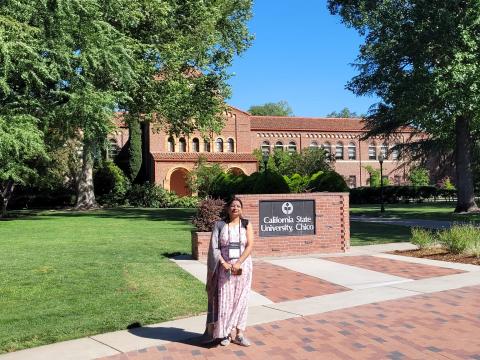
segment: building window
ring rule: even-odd
[[[399,151],[397,147],[397,143],[392,149],[391,152],[392,156],[392,160],[398,160],[399,156]]]
[[[263,141],[263,144],[262,142],[261,148],[262,154],[270,154],[270,143],[267,141]]]
[[[195,152],[199,152],[200,150],[199,140],[198,138],[194,138],[192,141],[192,151]]]
[[[186,142],[185,138],[180,138],[179,141],[179,152],[186,152]]]
[[[326,142],[328,143],[323,144],[322,147],[326,153],[329,158],[331,154],[331,147],[330,143]]]
[[[356,177],[355,175],[350,175],[348,179],[348,186],[351,188],[355,188],[357,186]]]
[[[231,138],[230,137],[227,141],[226,145],[227,151],[228,152],[234,152],[234,140]]]
[[[296,152],[297,149],[296,144],[295,142],[291,141],[290,143],[289,141],[288,150],[291,153]]]
[[[369,161],[370,160],[377,160],[376,149],[376,148],[375,144],[370,144],[368,150]]]
[[[348,147],[348,159],[351,160],[356,160],[356,145],[354,143],[350,143]]]
[[[311,148],[318,148],[318,143],[316,141],[312,141],[309,146]]]
[[[401,176],[399,175],[395,175],[394,178],[394,185],[399,186],[401,185]]]
[[[381,147],[380,152],[383,157],[385,160],[388,159],[388,146],[386,144],[382,144]]]
[[[117,140],[112,138],[112,139],[109,140],[107,152],[107,156],[109,160],[114,160],[117,156],[120,151],[120,147],[118,145]]]
[[[168,152],[175,152],[175,142],[173,138],[173,137],[170,136],[168,139]]]
[[[336,146],[335,157],[337,159],[343,160],[344,155],[344,151],[343,144],[339,142]]]
[[[275,145],[275,150],[283,151],[284,149],[283,143],[281,141],[277,141]]]
[[[217,138],[216,143],[216,152],[223,152],[223,140],[221,138]]]

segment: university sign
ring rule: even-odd
[[[260,227],[259,232],[260,237],[311,235],[315,234],[315,200],[283,200],[281,201],[259,201],[259,223]]]

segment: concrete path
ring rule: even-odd
[[[290,350],[284,349],[290,358],[319,359],[320,343],[323,349],[329,348],[326,339],[334,344],[353,331],[344,329],[333,330],[328,337],[315,338],[316,342],[300,345],[310,331],[321,332],[326,330],[323,321],[336,313],[339,319],[366,307],[359,314],[369,314],[385,304],[392,302],[400,309],[407,307],[413,311],[420,310],[418,317],[426,311],[414,308],[411,301],[421,307],[433,303],[438,304],[440,311],[446,300],[436,297],[439,292],[451,291],[453,297],[464,297],[466,302],[471,303],[470,296],[480,296],[480,266],[459,264],[391,255],[382,252],[412,247],[408,244],[396,243],[353,248],[349,254],[325,254],[285,258],[256,259],[254,270],[257,277],[268,277],[269,286],[265,287],[260,279],[252,285],[254,289],[250,304],[248,322],[248,333],[256,345],[244,351],[233,344],[228,350],[217,348],[208,350],[189,340],[203,333],[205,321],[204,315],[156,324],[130,330],[123,330],[1,355],[0,360],[48,359],[81,360],[102,358],[116,360],[133,358],[142,360],[166,358],[203,358],[213,356],[237,358],[241,356],[256,358],[263,353],[271,357],[284,346],[290,346]],[[176,258],[176,263],[201,281],[205,279],[206,265],[189,259]],[[408,354],[411,348],[398,348],[387,341],[378,350],[378,358],[404,359],[398,354]],[[470,313],[463,315],[462,308],[457,306],[455,315],[467,317],[467,321],[463,325],[462,339],[470,339],[469,326],[478,325]],[[384,338],[391,335],[379,332],[384,324],[381,316],[371,330],[372,337]],[[417,323],[414,316],[407,321],[419,330],[430,318]],[[418,358],[440,359],[461,357],[436,357],[427,351],[424,358],[417,353]],[[365,336],[366,330],[355,339],[347,341],[350,347]],[[366,342],[358,345],[356,358],[361,358],[362,346],[369,346]],[[291,336],[300,337],[299,343],[291,344],[287,341]],[[334,353],[325,356],[333,359],[350,357]],[[279,328],[278,332],[261,333],[266,327]],[[384,305],[383,317],[393,316]],[[431,349],[440,349],[438,345],[432,345]],[[343,322],[353,323],[354,318]],[[413,336],[413,343],[419,337]],[[427,300],[426,296],[432,296],[431,300]]]
[[[381,223],[381,224],[396,225],[412,227],[419,227],[431,229],[443,229],[450,228],[454,222],[451,221],[439,220],[409,219],[391,218],[372,217],[364,216],[350,216],[350,221],[358,222]]]

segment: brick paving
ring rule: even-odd
[[[372,256],[364,255],[360,256],[328,257],[323,259],[326,260],[367,269],[388,274],[416,280],[462,273],[465,271],[460,270],[420,264],[406,262],[398,260],[389,259]]]
[[[330,294],[350,290],[342,286],[334,284],[324,280],[294,271],[262,261],[255,261],[253,274],[252,289],[253,290],[274,302],[280,302]]]
[[[159,359],[265,359],[370,359],[374,360],[381,359],[401,360],[406,359],[465,359],[480,360],[480,344],[478,333],[480,326],[480,286],[471,286],[453,290],[376,303],[299,318],[294,318],[251,327],[246,330],[253,345],[246,349],[233,344],[225,348],[221,347],[204,348],[193,342],[173,343],[109,357],[103,359],[114,360],[136,359],[140,360]]]

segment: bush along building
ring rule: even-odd
[[[368,185],[370,176],[367,168],[380,168],[378,156],[383,154],[383,175],[388,178],[390,184],[401,185],[406,184],[409,167],[408,163],[399,159],[399,154],[395,146],[410,141],[414,135],[413,130],[406,128],[392,136],[388,140],[378,137],[361,140],[366,131],[364,122],[359,118],[317,118],[266,116],[253,116],[246,112],[230,106],[225,115],[226,119],[224,127],[220,134],[211,134],[207,137],[199,132],[195,132],[187,136],[173,136],[153,123],[142,123],[142,152],[143,164],[140,178],[161,186],[182,196],[191,194],[186,184],[187,174],[194,168],[200,157],[211,163],[219,163],[227,171],[237,174],[249,175],[258,170],[257,157],[252,153],[256,148],[265,153],[271,153],[276,150],[292,152],[311,147],[323,148],[334,160],[333,167],[335,171],[342,175],[351,188]],[[120,115],[117,119],[117,128],[111,139],[111,148],[121,150],[128,145],[129,129]]]

